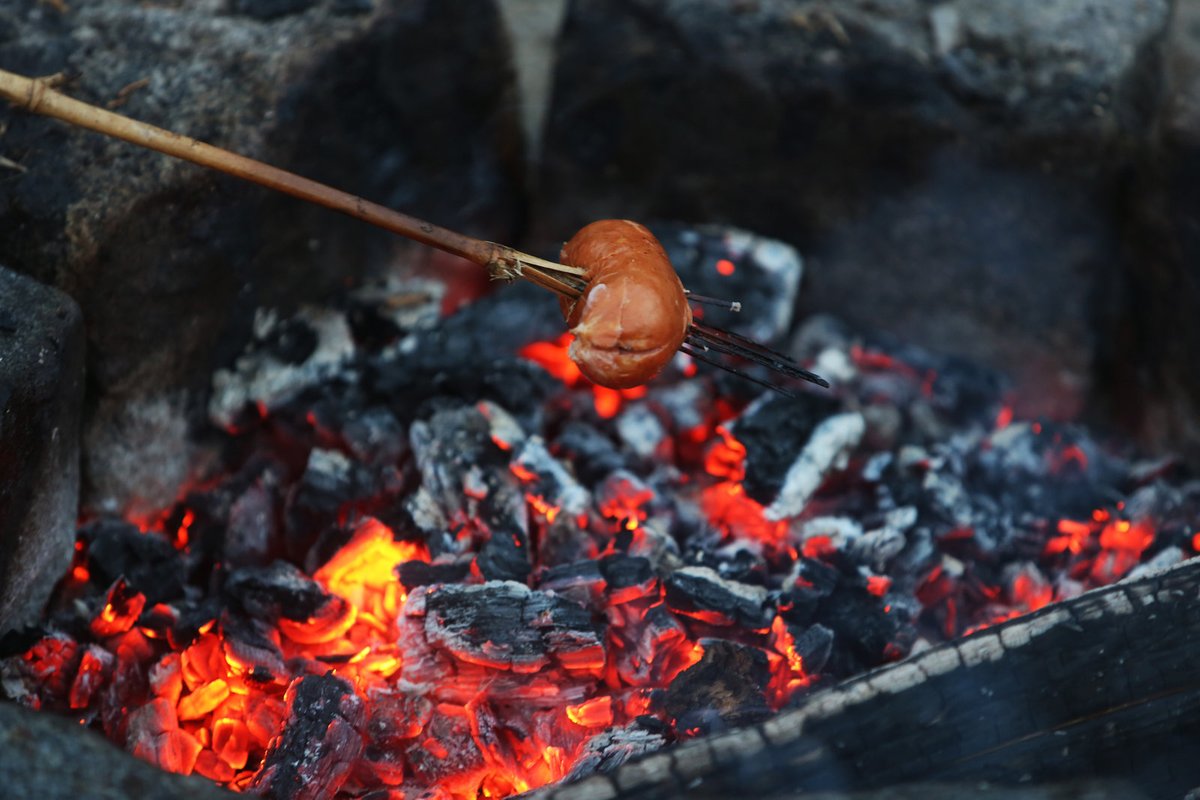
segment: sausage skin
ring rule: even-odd
[[[683,342],[692,320],[684,289],[661,244],[646,227],[628,220],[599,220],[581,229],[561,249],[561,263],[586,269],[587,285],[580,299],[559,301],[574,340],[568,354],[592,383],[615,389],[628,388],[646,383],[663,369]]]

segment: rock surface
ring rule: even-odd
[[[1071,416],[1087,394],[1096,336],[1105,334],[1116,315],[1109,290],[1122,269],[1120,202],[1123,178],[1150,128],[1157,44],[1167,22],[1167,1],[1088,0],[1077,3],[893,0],[851,0],[829,4],[777,0],[608,3],[574,0],[564,25],[535,218],[538,233],[549,239],[567,236],[584,221],[605,216],[733,223],[797,245],[808,261],[810,285],[803,305],[1013,371],[1029,412]]]
[[[68,568],[73,550],[79,483],[79,426],[83,389],[84,334],[78,307],[68,296],[0,267],[0,511],[0,632],[36,621],[55,583]]]
[[[492,0],[447,4],[435,0],[359,2],[340,0],[140,3],[129,0],[77,3],[0,4],[0,68],[35,76],[65,73],[68,94],[296,171],[454,228],[496,239],[512,239],[520,177],[520,147],[507,42]],[[189,392],[203,391],[215,365],[227,360],[247,335],[256,304],[278,306],[325,297],[370,267],[396,260],[396,238],[336,215],[104,137],[4,108],[0,121],[0,253],[10,266],[64,290],[78,301],[87,320],[89,370],[95,425],[131,429],[162,423],[162,406],[177,410],[171,429],[201,406]],[[87,481],[87,504],[122,511],[145,471],[114,487]],[[89,435],[88,478],[109,472],[103,439]],[[174,487],[164,487],[149,503],[169,501]]]

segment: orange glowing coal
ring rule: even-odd
[[[535,342],[520,349],[519,355],[538,364],[567,387],[573,389],[588,389],[592,392],[594,410],[603,419],[611,419],[619,413],[625,401],[637,399],[645,396],[647,389],[644,385],[626,389],[616,390],[596,385],[587,380],[569,356],[569,347],[574,338],[571,333],[565,333],[552,342]]]

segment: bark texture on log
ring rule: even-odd
[[[1200,783],[1200,764],[1193,755],[1200,735],[1200,673],[1196,671],[1194,643],[1200,635],[1200,561],[1194,560],[1156,575],[1110,586],[936,648],[811,695],[803,705],[762,724],[694,742],[633,762],[612,773],[531,794],[540,800],[747,796],[788,796],[805,791],[860,791],[920,780],[1011,785],[1063,781],[1086,775],[1129,782],[1151,797],[1179,796]]]

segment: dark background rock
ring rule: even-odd
[[[520,188],[520,148],[507,45],[492,1],[391,0],[374,4],[243,2],[234,7],[218,2],[153,4],[107,0],[82,4],[12,3],[0,4],[0,68],[35,76],[65,72],[68,94],[296,171],[469,233],[502,240],[514,238]],[[87,324],[89,389],[86,501],[114,511],[169,502],[186,474],[187,451],[157,453],[153,465],[134,445],[146,430],[179,442],[216,365],[228,360],[247,335],[254,307],[323,299],[374,266],[399,262],[395,238],[333,214],[55,121],[0,108],[0,154],[18,167],[0,167],[0,253],[12,267],[60,288],[79,301]],[[155,496],[133,498],[139,485]]]
[[[0,783],[6,798],[49,800],[174,800],[185,797],[191,800],[228,800],[238,797],[199,777],[184,777],[165,772],[120,750],[96,733],[82,729],[77,722],[49,713],[32,712],[10,703],[0,702]]]
[[[1122,337],[1115,339],[1102,367],[1121,390],[1114,399],[1116,415],[1138,426],[1147,440],[1163,450],[1177,451],[1184,448],[1191,461],[1200,463],[1200,336],[1200,178],[1200,8],[1195,3],[1177,2],[1163,55],[1163,86],[1154,137],[1138,172],[1137,191],[1124,209],[1134,224],[1134,253],[1124,277]]]
[[[858,326],[887,329],[922,345],[975,358],[1015,373],[1022,412],[1073,416],[1088,395],[1100,338],[1110,337],[1120,316],[1124,226],[1120,203],[1151,124],[1157,75],[1157,44],[1166,24],[1167,0],[1065,2],[976,0],[810,3],[785,0],[677,2],[573,0],[564,26],[534,214],[535,234],[560,239],[590,219],[601,217],[666,218],[735,224],[798,245],[810,268],[802,310],[834,312]]]
[[[55,583],[69,566],[73,547],[79,483],[79,423],[82,403],[84,347],[82,325],[78,307],[68,296],[0,267],[0,632],[36,621]]]

